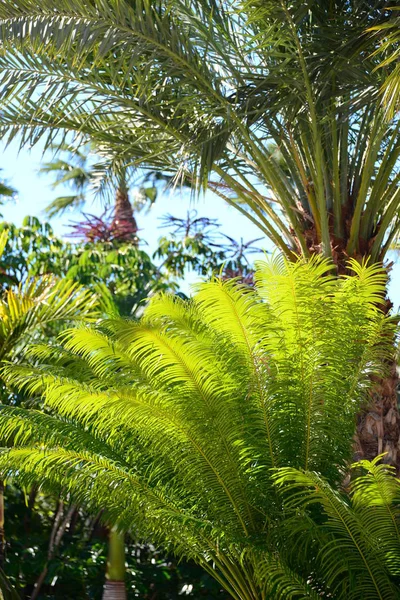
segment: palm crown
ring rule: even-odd
[[[381,37],[373,27],[384,27],[391,22],[390,1],[348,0],[301,2],[185,0],[151,2],[147,0],[45,0],[39,4],[33,0],[3,0],[0,4],[0,36],[6,50],[1,58],[2,134],[10,139],[21,133],[23,143],[33,144],[44,135],[49,145],[70,131],[94,141],[104,160],[105,170],[121,171],[128,165],[139,165],[174,175],[180,181],[209,188],[254,221],[289,257],[299,252],[306,256],[321,250],[344,266],[347,256],[371,255],[374,261],[383,258],[399,228],[398,160],[400,151],[398,117],[389,115],[378,97],[383,84],[397,72],[394,60],[377,69],[396,45],[396,40],[380,47]]]
[[[200,562],[237,599],[308,597],[318,597],[315,586],[336,591],[338,598],[352,598],[362,578],[367,598],[394,598],[392,556],[386,547],[376,549],[346,501],[329,487],[343,480],[351,453],[351,439],[355,429],[355,416],[370,387],[372,376],[382,372],[382,358],[388,355],[393,330],[389,320],[375,307],[385,288],[385,274],[380,268],[350,263],[355,276],[337,279],[329,275],[333,265],[322,259],[293,264],[280,257],[258,265],[255,289],[217,280],[199,285],[192,301],[185,302],[176,297],[160,296],[153,300],[139,323],[123,320],[105,322],[96,328],[81,327],[63,334],[63,347],[33,346],[30,354],[36,366],[13,366],[7,369],[9,383],[44,395],[47,414],[2,406],[0,414],[0,436],[14,446],[0,454],[2,476],[15,477],[24,485],[39,481],[44,487],[67,494],[94,510],[103,507],[105,518],[123,529],[133,530]],[[316,521],[329,519],[317,537],[311,514],[304,514],[311,490],[304,501],[289,491],[298,485],[320,491],[316,500],[322,506]],[[285,540],[301,525],[313,557],[311,562],[285,551]],[[345,549],[333,566],[328,559],[333,529]],[[352,535],[343,534],[347,527],[331,527],[338,507]],[[347,578],[342,572],[348,551],[355,567]],[[375,561],[370,574],[364,564],[369,553]],[[328,565],[325,576],[318,570],[324,563],[321,553]],[[283,480],[290,482],[283,492],[278,491]],[[391,473],[381,474],[391,482]],[[393,505],[393,493],[386,504]]]

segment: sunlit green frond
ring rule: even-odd
[[[273,598],[277,600],[290,600],[311,598],[315,600],[322,597],[314,586],[314,589],[311,581],[307,581],[283,562],[276,554],[261,558],[259,570],[260,584],[267,598]]]
[[[376,54],[380,59],[379,69],[388,72],[387,76],[383,84],[383,101],[386,107],[388,118],[392,118],[394,114],[398,111],[400,98],[399,77],[399,67],[397,63],[399,55],[399,49],[398,45],[399,39],[399,6],[391,5],[389,15],[391,16],[383,22],[375,25],[369,28],[369,32],[377,45]]]
[[[40,330],[50,325],[66,323],[83,318],[93,320],[99,316],[96,297],[81,286],[69,279],[59,280],[50,276],[37,279],[31,279],[20,285],[18,289],[11,288],[5,291],[0,303],[0,337],[1,343],[0,356],[2,360],[9,357],[11,351],[17,351],[23,340],[33,336]]]
[[[0,238],[0,258],[3,253],[7,243],[8,236],[8,232],[5,228],[1,233]]]
[[[380,550],[390,571],[396,575],[400,575],[400,558],[398,549],[400,545],[400,482],[391,466],[379,462],[383,458],[379,456],[372,461],[363,460],[352,466],[356,470],[363,469],[365,473],[356,477],[352,485],[352,502],[362,526]]]
[[[341,480],[351,455],[355,416],[371,385],[371,375],[381,373],[383,356],[388,355],[393,325],[375,306],[385,279],[377,267],[355,267],[354,277],[335,279],[330,276],[331,265],[323,259],[294,263],[276,256],[258,265],[254,290],[235,282],[212,281],[198,286],[190,302],[163,294],[153,299],[140,322],[115,318],[90,327],[86,325],[62,333],[59,346],[34,345],[26,357],[32,364],[6,366],[3,373],[11,386],[42,397],[47,414],[0,407],[0,436],[10,446],[0,456],[1,475],[28,484],[37,479],[45,488],[67,492],[90,508],[106,507],[106,518],[202,563],[236,600],[248,600],[261,597],[313,598],[321,591],[338,590],[338,598],[355,598],[354,585],[361,586],[366,598],[391,598],[391,574],[395,574],[394,562],[388,561],[392,546],[372,557],[372,573],[362,583],[362,553],[350,557],[351,575],[344,577],[343,564],[349,548],[343,527],[335,524],[323,533],[310,532],[310,521],[284,520],[285,510],[291,510],[286,483],[281,492],[275,481],[277,476],[298,477],[296,469],[312,469],[323,476],[321,490]],[[311,548],[315,567],[307,558],[284,550],[292,530],[305,531],[300,540]],[[340,502],[346,519],[369,526],[367,517],[354,516],[349,502],[332,493],[322,506]],[[334,562],[330,542],[337,534],[343,560]],[[372,552],[371,541],[380,534],[372,527],[365,553]],[[371,591],[381,577],[382,593],[374,596]],[[279,468],[274,481],[270,467]]]
[[[302,510],[308,511],[320,521],[320,529],[326,531],[328,535],[324,545],[318,549],[315,567],[318,571],[318,561],[321,561],[322,568],[333,597],[354,599],[365,598],[393,599],[397,597],[398,591],[391,578],[382,555],[371,535],[370,529],[359,518],[357,510],[353,510],[348,500],[333,488],[316,473],[304,472],[289,468],[282,468],[274,476],[276,485],[283,489],[286,508],[291,511]],[[299,520],[296,535],[305,537],[312,535],[313,530],[309,531],[308,522]],[[385,534],[385,519],[380,519],[371,502],[367,508],[371,519],[376,518],[382,526],[381,534]],[[351,572],[351,578],[344,577],[344,573]],[[292,545],[298,543],[293,536]],[[369,499],[365,498],[367,505]],[[398,544],[396,550],[398,555]]]

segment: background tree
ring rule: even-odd
[[[64,213],[69,209],[81,208],[86,204],[91,191],[95,193],[101,183],[101,163],[97,164],[99,158],[96,154],[96,148],[92,143],[78,147],[64,143],[59,146],[53,144],[51,150],[55,153],[55,157],[50,161],[43,164],[40,168],[40,173],[54,176],[53,189],[68,186],[73,194],[58,196],[46,207],[45,211],[50,218]],[[134,212],[139,212],[145,209],[149,209],[156,199],[158,190],[157,183],[165,178],[160,173],[139,173],[132,168],[127,167],[124,177],[128,179],[129,187],[135,186],[134,200],[130,203]],[[117,195],[115,199],[114,210],[117,203]]]
[[[51,273],[78,282],[94,292],[100,288],[111,298],[121,314],[133,314],[142,307],[145,299],[157,290],[175,289],[175,285],[166,272],[162,273],[148,254],[129,241],[120,240],[108,236],[110,222],[99,218],[95,223],[93,229],[99,231],[98,222],[107,234],[105,239],[94,240],[90,220],[86,220],[81,227],[79,223],[74,231],[79,233],[80,242],[66,241],[55,235],[50,224],[46,222],[42,223],[35,217],[26,217],[21,228],[5,222],[0,227],[9,228],[10,234],[3,258],[4,267],[14,281],[21,282],[32,276],[46,275]],[[88,240],[84,240],[89,228]]]
[[[261,249],[253,245],[263,238],[259,238],[245,243],[241,239],[240,243],[219,231],[220,225],[217,220],[206,217],[199,217],[196,210],[190,210],[185,218],[178,218],[171,215],[166,215],[161,226],[165,228],[170,228],[170,232],[159,239],[158,246],[152,257],[162,259],[162,268],[175,277],[183,278],[188,268],[202,276],[220,272],[226,277],[233,278],[237,277],[248,283],[252,282],[253,267],[249,259],[250,254],[260,253]]]

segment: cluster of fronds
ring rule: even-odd
[[[398,528],[399,484],[383,466],[367,465],[370,474],[356,480],[352,500],[336,490],[348,469],[356,415],[371,384],[371,376],[381,374],[393,334],[391,321],[375,307],[385,290],[386,274],[378,267],[349,263],[354,276],[337,279],[329,275],[333,265],[323,259],[293,263],[279,257],[257,264],[255,288],[247,288],[234,281],[215,280],[199,285],[191,302],[167,295],[154,298],[140,322],[117,319],[95,327],[83,326],[64,333],[59,349],[39,344],[30,350],[31,365],[6,367],[9,384],[43,396],[47,413],[2,406],[0,413],[0,435],[7,446],[0,456],[1,477],[17,479],[22,485],[40,484],[43,488],[71,496],[92,510],[103,509],[107,520],[194,559],[212,573],[236,600],[334,597],[343,599],[362,598],[397,598],[393,582],[398,575],[399,540],[390,534]]]
[[[399,114],[390,119],[379,97],[385,86],[388,104],[398,105],[398,26],[392,0],[346,0],[305,2],[300,0],[223,0],[90,0],[0,0],[0,41],[5,51],[0,56],[1,138],[12,140],[21,135],[22,143],[30,146],[42,139],[46,148],[56,145],[68,148],[69,132],[75,133],[74,148],[89,140],[94,142],[100,161],[94,170],[98,190],[125,171],[127,165],[140,166],[196,188],[209,188],[257,224],[288,257],[300,251],[305,257],[320,250],[344,264],[346,256],[371,255],[374,261],[382,259],[400,228],[398,184],[399,138]],[[59,162],[56,168],[64,172],[65,182],[74,176],[85,184],[85,171]],[[50,208],[51,212],[82,203],[79,189],[77,195],[60,198]],[[150,187],[150,202],[157,190]]]
[[[97,300],[95,295],[70,279],[62,280],[52,276],[30,277],[18,285],[9,285],[4,289],[0,289],[0,361],[11,358],[39,332],[56,325],[68,324],[77,319],[96,320],[100,314]],[[4,251],[9,233],[5,229],[0,236],[0,260]]]

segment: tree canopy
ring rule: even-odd
[[[75,144],[90,138],[103,159],[97,166],[99,188],[129,165],[165,173],[196,188],[209,188],[255,222],[289,257],[298,252],[305,256],[322,251],[344,267],[346,257],[370,255],[374,261],[382,260],[399,228],[398,160],[400,151],[398,113],[389,113],[380,96],[382,87],[395,80],[396,61],[391,59],[397,42],[386,34],[396,24],[395,2],[382,0],[245,1],[183,0],[45,0],[38,5],[34,0],[2,0],[0,7],[0,39],[5,49],[0,59],[2,119],[0,134],[10,140],[22,135],[22,143],[31,145],[44,138],[46,146],[62,142],[69,131],[76,135]]]

